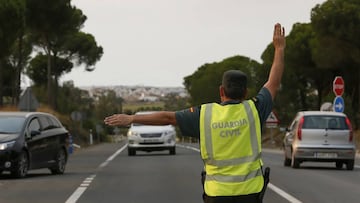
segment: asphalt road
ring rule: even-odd
[[[31,171],[26,179],[13,179],[6,173],[0,176],[0,203],[65,203],[104,203],[120,202],[127,203],[191,203],[202,202],[201,198],[202,190],[200,182],[200,172],[202,168],[202,162],[195,143],[186,148],[179,144],[176,155],[169,155],[168,151],[147,153],[142,151],[133,157],[127,157],[126,142],[114,144],[103,144],[80,150],[71,155],[65,175],[51,175],[47,169]],[[359,159],[355,160],[356,165],[354,171],[336,170],[333,163],[303,163],[300,169],[294,169],[283,166],[283,156],[280,151],[264,149],[263,158],[265,166],[271,166],[271,180],[264,199],[264,203],[301,202],[307,203],[328,202],[350,203],[360,202],[359,192],[360,172]]]

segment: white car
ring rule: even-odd
[[[130,127],[127,134],[128,138],[128,156],[132,156],[136,155],[136,151],[147,151],[145,152],[157,151],[168,150],[171,155],[176,155],[176,132],[174,126],[170,125],[161,126],[157,125],[145,125],[134,123]],[[145,114],[150,112],[139,112],[136,114]]]

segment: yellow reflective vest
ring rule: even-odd
[[[264,185],[264,181],[261,169],[262,162],[260,157],[261,153],[261,130],[258,112],[253,101],[246,100],[239,104],[221,105],[216,103],[202,104],[200,114],[200,138],[201,156],[205,165],[206,176],[204,186],[205,193],[209,196],[231,196],[251,194],[260,192]]]

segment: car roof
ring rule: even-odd
[[[299,114],[301,114],[305,116],[312,115],[318,115],[333,116],[343,116],[347,117],[346,116],[345,114],[340,112],[326,111],[300,111]]]
[[[13,116],[24,117],[28,117],[34,115],[52,115],[44,112],[29,112],[15,111],[11,112],[9,111],[7,112],[0,112],[0,116]]]

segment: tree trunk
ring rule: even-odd
[[[13,97],[12,95],[13,104],[17,105],[19,103],[19,99],[21,88],[21,74],[23,66],[23,34],[20,34],[19,39],[18,37],[19,42],[18,49],[18,59],[15,72],[15,78],[13,88]]]
[[[50,50],[48,50],[47,55],[48,59],[47,64],[47,92],[48,104],[51,106],[53,106],[52,91],[52,85],[51,68],[51,54]]]

